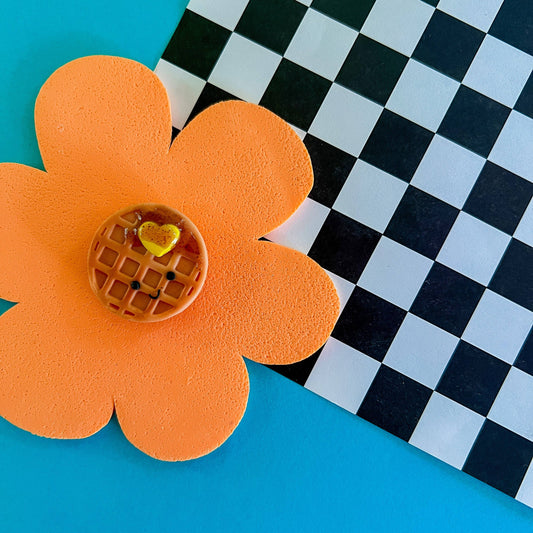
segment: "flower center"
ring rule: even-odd
[[[111,311],[133,321],[153,322],[168,318],[186,309],[200,293],[206,277],[208,263],[205,243],[197,228],[186,216],[167,206],[147,203],[128,207],[117,212],[104,221],[95,234],[88,254],[88,271],[91,287],[101,302]]]

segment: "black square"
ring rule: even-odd
[[[440,393],[484,416],[487,415],[510,369],[510,365],[461,340],[447,366],[437,386],[436,390]]]
[[[332,334],[333,337],[379,361],[383,360],[406,314],[405,311],[369,292],[356,286],[338,321]]]
[[[191,11],[186,10],[166,49],[163,53],[162,58],[204,79],[208,78],[224,47],[232,32]]]
[[[432,6],[436,7],[439,2],[439,0],[421,0],[424,2]]]
[[[489,284],[489,288],[494,291],[528,309],[533,311],[533,248],[519,241],[512,239],[500,263]]]
[[[248,38],[282,55],[284,54],[305,13],[307,8],[303,5],[293,0],[250,0],[236,27],[235,31]]]
[[[330,81],[286,59],[282,59],[259,104],[266,107],[290,123],[304,130],[308,129],[319,109],[331,85]]]
[[[490,34],[522,50],[533,56],[533,34],[531,30],[533,27],[533,3],[529,0],[505,0],[489,30]]]
[[[488,156],[511,110],[505,106],[465,86],[460,86],[439,128],[438,133],[485,157]]]
[[[416,188],[409,186],[386,229],[384,235],[432,259],[436,257],[450,230],[458,214],[459,210],[440,200]]]
[[[489,420],[486,420],[463,467],[463,471],[505,493],[512,497],[515,497],[525,475],[533,455],[533,442],[528,440]]]
[[[484,33],[440,11],[436,10],[429,22],[414,52],[413,57],[451,77],[461,81],[466,73],[484,37]]]
[[[532,118],[533,118],[533,72],[529,78],[524,87],[515,105],[514,109]]]
[[[337,77],[336,82],[382,105],[386,103],[408,60],[405,56],[361,34],[357,38],[342,67]]]
[[[513,234],[533,195],[533,184],[510,172],[488,161],[481,172],[464,206],[463,210],[509,234]]]
[[[326,206],[332,207],[346,180],[356,161],[355,157],[307,133],[304,139],[304,143],[310,155],[313,166],[314,176],[314,184],[309,197]]]
[[[382,364],[359,409],[357,414],[364,419],[407,441],[411,436],[430,398],[432,391],[427,387]]]
[[[533,376],[533,328],[532,328],[517,357],[514,363],[514,366],[527,373]]]
[[[376,0],[314,0],[311,7],[339,21],[360,31]]]
[[[433,137],[433,133],[418,125],[388,110],[384,109],[360,155],[361,159],[405,181],[409,182],[425,153]]]
[[[181,130],[172,126],[171,141],[172,143],[174,140],[180,132]]]
[[[201,93],[188,118],[187,123],[189,122],[201,112],[212,105],[223,101],[232,100],[240,100],[228,92],[227,92],[207,82]]]
[[[461,336],[470,318],[480,299],[484,289],[482,285],[438,263],[434,263],[416,298],[411,307],[410,312],[457,336]]]
[[[266,365],[270,368],[274,370],[279,374],[303,386],[304,386],[323,348],[320,348],[319,350],[309,357],[299,362],[288,365]]]
[[[326,269],[353,283],[357,282],[380,238],[380,234],[372,229],[332,209],[328,215],[310,250],[308,255]]]

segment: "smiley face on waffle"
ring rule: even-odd
[[[189,219],[174,209],[160,204],[140,204],[123,209],[110,217],[98,228],[90,248],[88,258],[88,273],[91,287],[102,303],[111,311],[133,321],[152,322],[168,318],[186,309],[200,293],[207,273],[207,251],[201,234]]]

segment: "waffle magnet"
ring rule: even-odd
[[[88,260],[88,271],[91,287],[102,303],[110,310],[128,319],[136,321],[158,321],[173,316],[187,308],[196,298],[202,289],[206,278],[208,262],[206,246],[200,232],[186,216],[171,208],[156,204],[141,204],[126,208],[112,215],[98,228],[89,249]]]
[[[1,298],[18,303],[0,317],[0,414],[14,424],[37,435],[56,438],[84,438],[105,426],[115,411],[126,438],[145,453],[162,460],[186,460],[205,455],[224,443],[244,415],[250,387],[243,357],[266,364],[289,364],[307,358],[325,343],[339,314],[339,302],[334,286],[325,271],[302,253],[259,239],[285,221],[303,201],[312,187],[312,167],[304,145],[286,122],[260,106],[234,101],[214,105],[197,116],[171,143],[171,112],[166,92],[156,74],[137,62],[115,57],[95,56],[74,60],[53,73],[39,93],[35,109],[36,132],[46,172],[17,164],[0,164],[0,199],[4,213],[0,221]]]

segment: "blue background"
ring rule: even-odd
[[[426,455],[257,364],[249,363],[251,393],[247,414],[231,439],[212,455],[189,463],[166,464],[146,457],[125,440],[115,419],[97,435],[81,441],[55,441],[35,437],[0,419],[0,531],[195,531],[199,530],[258,531],[320,530],[325,531],[532,531],[533,512],[512,499]],[[0,9],[0,161],[14,161],[42,167],[34,133],[33,106],[38,89],[53,70],[73,58],[94,53],[120,55],[136,59],[154,68],[186,4],[186,0],[94,0],[90,2],[34,1],[2,2]]]

